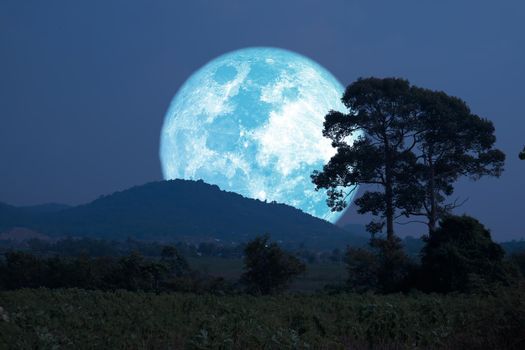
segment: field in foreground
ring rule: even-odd
[[[240,296],[219,296],[184,294],[168,294],[160,295],[136,292],[107,292],[76,290],[52,290],[41,289],[0,292],[0,305],[5,310],[0,317],[0,348],[4,349],[181,349],[369,349],[441,348],[446,349],[522,349],[525,345],[525,293],[521,290],[503,290],[492,296],[391,295],[387,296],[361,295],[285,295],[264,297]]]
[[[321,290],[328,285],[343,285],[347,276],[346,266],[342,263],[322,263],[308,264],[307,262],[305,272],[297,277],[291,284],[289,290],[296,292],[313,292]],[[243,271],[243,259],[238,259],[215,257],[205,257],[191,258],[187,259],[192,269],[216,277],[221,277],[228,281],[233,283],[239,280]]]

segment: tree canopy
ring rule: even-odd
[[[355,248],[349,247],[346,254],[345,259],[348,275],[347,286],[351,291],[360,292],[373,291],[383,293],[390,293],[409,290],[410,286],[410,278],[413,271],[413,264],[403,250],[400,239],[396,237],[393,239],[376,239],[372,240],[372,249]]]
[[[331,139],[333,146],[337,148],[337,153],[324,167],[321,172],[317,171],[312,174],[312,179],[318,189],[328,189],[328,205],[334,210],[342,210],[346,205],[344,189],[360,184],[368,184],[376,186],[374,190],[368,190],[356,201],[359,213],[371,213],[381,218],[381,222],[372,222],[368,229],[376,233],[386,225],[387,239],[393,239],[398,189],[407,170],[407,164],[413,162],[412,155],[409,151],[413,145],[407,144],[406,139],[415,137],[412,128],[415,116],[411,112],[410,86],[407,80],[391,78],[385,79],[369,78],[358,80],[347,87],[342,99],[349,112],[345,113],[330,111],[325,119],[323,135]],[[349,142],[351,134],[358,137],[353,143]]]
[[[371,233],[381,232],[386,225],[387,240],[394,240],[394,221],[401,217],[423,217],[430,233],[434,230],[438,220],[462,203],[456,201],[446,201],[454,192],[454,183],[462,176],[476,180],[483,176],[499,176],[503,170],[505,155],[493,146],[496,140],[492,122],[473,114],[464,101],[441,92],[411,86],[407,80],[392,78],[361,78],[347,87],[342,99],[348,110],[347,114],[331,110],[325,117],[323,135],[331,139],[337,152],[322,169],[311,174],[317,189],[327,189],[327,203],[334,211],[341,211],[346,205],[346,191],[355,189],[355,185],[371,185],[355,202],[360,214],[369,213],[380,218],[367,226]]]
[[[485,285],[495,283],[509,284],[512,280],[513,271],[503,262],[504,251],[498,244],[492,241],[490,233],[480,222],[470,216],[449,216],[441,220],[438,228],[428,236],[425,246],[422,250],[421,261],[421,280],[423,284],[422,289],[428,291],[442,292],[461,291],[466,292],[481,284]]]
[[[465,102],[457,97],[450,96],[443,92],[430,90],[412,86],[411,90],[412,104],[416,117],[412,126],[415,131],[416,139],[416,146],[412,150],[417,161],[413,166],[410,172],[412,176],[408,177],[400,205],[406,216],[424,216],[430,232],[434,230],[439,219],[461,204],[457,201],[447,202],[447,198],[454,193],[454,183],[462,176],[476,180],[483,176],[492,176],[499,177],[503,169],[505,155],[499,150],[494,148],[496,138],[494,134],[495,130],[492,122],[473,114]]]
[[[244,262],[245,266],[245,271],[241,277],[241,282],[246,285],[248,291],[255,294],[268,294],[282,290],[296,276],[305,271],[305,265],[294,256],[284,251],[274,242],[269,243],[269,236],[266,235],[257,237],[246,245]]]

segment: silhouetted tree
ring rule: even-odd
[[[109,290],[124,289],[134,291],[138,290],[159,292],[162,290],[196,292],[228,292],[233,290],[231,285],[223,280],[211,278],[190,270],[185,260],[171,247],[166,247],[162,259],[146,259],[137,252],[117,259],[110,257],[100,257],[94,258],[84,255],[77,257],[61,257],[57,255],[49,258],[44,258],[21,252],[9,252],[5,254],[5,259],[0,259],[0,290],[10,290],[22,288],[36,288],[40,287],[55,288],[75,288]]]
[[[520,151],[519,157],[521,160],[525,160],[525,146],[522,151],[521,153]]]
[[[352,291],[360,293],[360,292],[373,291],[378,289],[378,281],[379,261],[376,256],[371,250],[362,248],[355,248],[349,247],[345,256],[345,261],[347,268],[348,277],[347,282],[348,288]]]
[[[9,252],[5,254],[5,261],[0,278],[2,281],[2,286],[7,289],[28,288],[37,288],[46,285],[47,267],[42,261],[33,255],[22,252]]]
[[[414,266],[404,251],[400,239],[396,237],[393,239],[372,239],[371,245],[373,249],[351,248],[348,249],[345,259],[347,265],[348,277],[347,283],[350,290],[358,292],[375,291],[382,293],[388,293],[404,291],[410,288],[409,282]]]
[[[151,282],[151,289],[154,290],[158,294],[160,291],[160,286],[161,282],[170,270],[170,267],[166,263],[155,261],[150,261],[145,264],[143,268],[147,275],[151,276],[150,280]]]
[[[489,231],[477,220],[468,216],[448,216],[441,220],[439,228],[430,233],[422,250],[421,261],[421,280],[423,284],[422,288],[427,291],[444,292],[459,291],[468,292],[477,285],[499,283],[509,285],[513,280],[513,270],[503,261],[504,251],[500,246],[492,241]]]
[[[414,265],[406,254],[401,241],[397,236],[393,239],[388,240],[382,239],[372,239],[371,245],[376,253],[378,261],[378,267],[377,276],[379,291],[383,293],[390,293],[404,291],[408,290],[411,286],[410,281],[411,276],[414,269]]]
[[[129,255],[119,259],[119,269],[115,272],[117,273],[116,280],[120,279],[119,284],[128,290],[134,291],[139,290],[149,290],[154,283],[154,277],[151,273],[153,268],[150,269],[143,256],[136,252],[134,252]]]
[[[257,237],[246,245],[245,250],[244,264],[245,271],[241,277],[241,282],[247,286],[248,291],[257,294],[269,294],[281,290],[286,287],[293,278],[305,271],[305,265],[292,255],[283,251],[276,243],[270,243],[267,235]]]
[[[410,86],[407,80],[389,78],[385,79],[369,78],[359,80],[348,86],[342,99],[349,113],[331,111],[325,118],[323,134],[332,140],[332,145],[337,148],[337,153],[323,168],[322,172],[314,172],[311,177],[318,189],[328,189],[328,205],[334,210],[342,210],[346,205],[346,189],[359,184],[369,184],[379,186],[379,191],[367,191],[355,201],[359,213],[371,213],[382,218],[381,222],[371,222],[367,229],[372,233],[380,232],[386,223],[387,240],[392,240],[394,236],[394,220],[401,215],[409,217],[424,216],[430,233],[439,219],[461,204],[457,201],[450,203],[445,200],[454,192],[454,183],[463,176],[475,179],[485,176],[501,176],[506,155],[494,148],[495,140],[493,123],[473,114],[464,101],[441,92]],[[352,134],[359,137],[352,145],[347,142]]]
[[[415,161],[410,151],[415,142],[406,142],[410,139],[415,140],[415,134],[413,130],[414,116],[411,105],[410,86],[407,80],[390,78],[384,79],[369,78],[358,80],[347,87],[342,99],[349,112],[345,113],[330,111],[325,118],[323,135],[331,139],[333,146],[337,148],[337,153],[323,168],[322,172],[316,171],[311,176],[318,189],[328,189],[328,205],[335,211],[341,211],[346,205],[346,197],[350,194],[345,192],[349,187],[351,192],[358,184],[377,185],[378,191],[367,191],[355,201],[359,213],[371,213],[382,218],[380,222],[373,222],[368,225],[368,230],[373,233],[380,232],[386,223],[387,240],[394,240],[394,222],[396,214],[397,188],[400,180],[407,172],[407,166]],[[347,143],[351,135],[359,137],[352,143]]]
[[[434,230],[439,219],[461,204],[457,201],[446,203],[446,199],[454,192],[454,184],[459,178],[464,176],[476,180],[484,176],[492,176],[499,177],[503,169],[505,155],[499,150],[494,148],[495,140],[493,122],[472,114],[465,102],[458,98],[447,95],[443,92],[433,91],[412,86],[411,91],[412,102],[411,107],[417,117],[411,127],[415,130],[416,140],[416,146],[414,150],[417,158],[417,162],[405,178],[405,186],[400,186],[400,192],[398,198],[398,204],[405,209],[403,213],[407,216],[424,216],[430,233]]]
[[[166,263],[171,273],[177,276],[181,276],[188,273],[190,270],[189,265],[187,261],[177,250],[174,246],[166,246],[162,249],[161,256],[161,261]]]

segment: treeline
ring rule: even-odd
[[[17,242],[8,240],[0,241],[0,254],[15,250],[29,253],[38,256],[49,256],[74,257],[82,255],[93,257],[122,257],[136,251],[146,257],[160,257],[164,244],[157,242],[140,241],[131,239],[123,241],[112,241],[89,238],[67,238],[54,241],[48,241],[34,238],[21,242]],[[172,244],[181,255],[187,258],[210,257],[218,257],[232,259],[243,259],[246,243],[232,244],[224,244],[220,242],[202,242],[198,244],[194,244],[183,242],[177,242]],[[305,263],[311,264],[322,263],[343,263],[345,258],[345,249],[319,250],[308,249],[304,245],[294,246],[283,244],[282,248],[291,253]],[[403,246],[409,256],[417,259],[423,243],[420,239],[408,237],[403,240]],[[520,249],[525,251],[525,246]]]
[[[226,293],[247,292],[255,294],[268,294],[284,290],[293,278],[305,271],[305,265],[299,259],[283,250],[275,243],[270,241],[268,236],[256,237],[243,248],[245,271],[237,283],[228,282],[221,278],[214,278],[191,269],[185,257],[179,253],[175,246],[164,246],[158,258],[146,258],[137,252],[120,257],[92,257],[85,255],[74,257],[60,256],[56,255],[52,257],[38,256],[26,252],[11,251],[4,254],[4,259],[0,261],[0,290],[14,290],[22,288],[75,288],[105,290],[117,290],[167,292],[180,291],[198,293]]]
[[[53,241],[34,238],[24,241],[0,240],[0,254],[4,254],[10,251],[23,251],[38,256],[47,256],[76,257],[82,255],[93,257],[121,257],[136,252],[146,257],[160,257],[165,244],[159,242],[143,241],[128,239],[124,241],[108,240],[89,238],[66,238]],[[187,258],[210,257],[218,257],[232,259],[243,259],[246,243],[230,244],[210,241],[196,244],[181,242],[170,243],[183,256]],[[302,261],[309,264],[322,263],[344,263],[346,251],[344,247],[327,250],[320,250],[308,249],[303,245],[295,246],[281,244],[282,248],[297,257]],[[400,243],[406,254],[413,260],[419,260],[421,250],[424,245],[423,239],[407,236]],[[510,256],[525,252],[525,240],[511,241],[500,243],[506,254]],[[373,251],[369,245],[361,247]]]
[[[141,241],[130,239],[123,241],[108,240],[89,238],[67,238],[54,241],[48,241],[34,238],[21,242],[17,242],[8,240],[0,241],[0,253],[5,253],[13,250],[22,251],[39,256],[52,256],[56,255],[66,257],[73,257],[83,255],[91,257],[121,257],[129,254],[133,252],[137,252],[146,257],[160,257],[166,244],[158,242]],[[182,256],[187,257],[211,256],[229,258],[242,258],[245,244],[230,244],[226,245],[210,242],[202,242],[198,244],[193,244],[182,242],[177,242],[172,244]]]
[[[5,253],[4,258],[0,263],[0,289],[7,290],[13,290],[23,288],[80,288],[90,290],[118,290],[164,292],[174,291],[197,292],[226,292],[229,288],[224,280],[220,278],[213,278],[190,269],[186,259],[172,246],[164,246],[158,258],[146,258],[137,252],[119,257],[104,256],[94,257],[83,255],[76,257],[55,256],[51,257],[36,256],[27,252],[13,251]]]
[[[4,254],[4,259],[0,261],[0,288],[10,290],[22,288],[68,288],[72,287],[88,289],[168,292],[173,291],[224,293],[238,293],[269,294],[285,290],[291,281],[306,270],[305,258],[298,252],[287,252],[267,236],[258,237],[244,245],[241,254],[244,260],[244,273],[237,282],[227,281],[222,278],[215,278],[191,269],[185,257],[176,246],[161,246],[156,244],[131,242],[150,254],[147,258],[138,251],[119,256],[89,256],[84,252],[78,256],[41,254],[37,255],[27,252],[11,251]],[[468,293],[488,291],[501,286],[510,287],[519,285],[525,275],[525,252],[516,253],[507,258],[500,245],[492,241],[488,230],[475,219],[467,216],[449,216],[441,221],[435,232],[426,239],[418,260],[409,257],[399,246],[400,240],[371,239],[369,248],[347,248],[345,253],[337,251],[330,255],[333,260],[341,259],[347,266],[347,282],[343,285],[325,287],[329,292],[370,292],[386,294],[416,290],[441,293],[458,292]],[[72,244],[95,246],[112,243],[86,240],[55,242],[54,250]]]

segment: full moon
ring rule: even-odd
[[[194,73],[183,85],[174,97],[166,114],[161,134],[160,156],[164,179],[179,179],[202,180],[208,183],[218,185],[221,189],[238,193],[246,197],[288,204],[314,216],[333,222],[338,220],[343,212],[333,212],[326,205],[326,191],[316,191],[310,177],[313,170],[322,170],[323,166],[336,153],[330,141],[322,135],[324,117],[330,110],[347,111],[341,100],[344,89],[333,75],[314,61],[293,52],[274,48],[248,48],[225,54],[213,60]],[[351,203],[351,194],[346,200]]]

